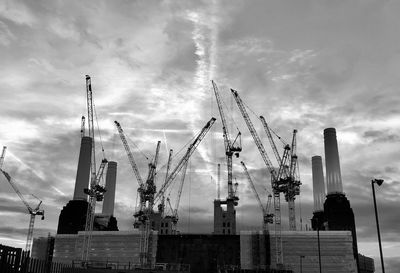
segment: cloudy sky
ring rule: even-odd
[[[312,217],[311,155],[323,155],[323,129],[334,126],[337,130],[344,189],[355,213],[359,249],[362,254],[374,257],[380,273],[379,258],[370,182],[371,178],[382,178],[386,181],[377,191],[384,254],[388,268],[400,265],[396,259],[400,250],[399,191],[400,95],[399,91],[400,51],[399,20],[400,2],[376,0],[333,1],[329,0],[274,1],[54,1],[16,1],[0,0],[0,93],[2,100],[0,111],[0,144],[8,147],[4,167],[14,178],[20,189],[33,206],[37,201],[29,196],[33,193],[42,200],[47,219],[36,221],[35,236],[45,236],[56,231],[60,210],[72,197],[79,150],[81,116],[86,114],[85,75],[91,75],[100,135],[96,132],[97,158],[101,159],[100,146],[102,141],[107,159],[119,162],[115,213],[121,230],[132,230],[132,213],[135,207],[137,184],[113,122],[118,119],[127,134],[142,176],[146,176],[148,159],[153,156],[157,141],[162,140],[158,185],[162,184],[169,149],[174,149],[174,164],[178,162],[186,145],[213,115],[218,119],[191,159],[180,205],[180,230],[184,232],[212,232],[212,202],[216,195],[216,165],[221,162],[224,182],[226,177],[221,121],[209,80],[214,79],[218,85],[232,135],[239,129],[243,133],[241,158],[234,161],[234,176],[239,184],[240,203],[236,210],[239,230],[261,227],[261,212],[243,174],[239,161],[244,159],[264,201],[270,186],[265,167],[228,88],[237,90],[250,109],[251,117],[267,147],[267,140],[256,115],[264,115],[277,134],[289,142],[293,128],[298,129],[298,149],[302,189],[301,196],[296,199],[298,227],[301,217],[304,230]],[[5,179],[0,178],[0,243],[20,247],[24,246],[29,218],[23,205]],[[287,204],[282,204],[284,228],[287,228]],[[175,185],[170,193],[173,204],[177,191]],[[226,181],[221,194],[226,194]]]

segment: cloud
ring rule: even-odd
[[[1,21],[0,22],[0,44],[2,44],[4,46],[8,46],[11,42],[11,41],[16,39],[16,38],[5,23]]]
[[[9,1],[7,0],[0,3],[0,17],[2,17],[15,23],[19,25],[26,25],[31,27],[36,23],[37,19],[29,8],[29,7],[24,4],[23,1]]]

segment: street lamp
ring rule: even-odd
[[[300,273],[304,272],[302,270],[302,259],[306,257],[304,255],[300,255]]]
[[[319,235],[320,227],[319,219],[317,216],[316,220],[317,224],[316,222],[317,230],[317,237],[318,249],[318,253],[319,269],[319,273],[322,273],[321,257],[320,242],[320,233]]]
[[[379,246],[380,254],[381,261],[382,273],[385,273],[384,264],[383,258],[381,241],[380,234],[379,224],[377,208],[376,203],[375,190],[374,186],[375,182],[378,186],[381,186],[384,181],[383,179],[373,179],[371,182],[373,197],[374,205],[376,220],[377,230]]]

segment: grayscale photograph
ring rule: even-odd
[[[170,0],[0,0],[0,273],[390,273],[400,272],[400,0]]]

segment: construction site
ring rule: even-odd
[[[297,154],[297,130],[293,128],[290,142],[277,142],[277,135],[263,116],[258,117],[268,139],[268,143],[263,142],[249,114],[250,109],[235,89],[229,89],[253,141],[245,145],[255,145],[264,164],[265,178],[263,182],[271,191],[266,195],[258,189],[246,163],[240,158],[240,154],[246,152],[242,145],[242,132],[238,131],[232,134],[218,86],[213,80],[210,84],[220,116],[208,118],[197,135],[193,136],[178,159],[173,158],[173,149],[169,150],[168,160],[163,171],[159,172],[160,166],[165,164],[159,162],[161,141],[155,140],[155,150],[147,170],[140,169],[137,157],[129,144],[127,135],[122,124],[115,120],[114,124],[131,170],[132,178],[137,184],[138,204],[132,213],[133,227],[129,230],[119,230],[114,211],[116,197],[118,162],[98,157],[100,146],[95,133],[94,94],[92,90],[91,77],[86,75],[86,88],[87,116],[82,117],[80,146],[73,197],[60,211],[57,232],[54,236],[33,238],[35,216],[41,216],[44,220],[44,211],[41,207],[41,200],[35,208],[31,207],[20,192],[13,178],[2,167],[7,154],[4,146],[0,161],[0,168],[3,175],[24,203],[30,215],[29,229],[25,249],[32,257],[67,265],[61,272],[65,273],[86,272],[217,272],[296,272],[375,273],[374,260],[358,253],[354,214],[349,201],[344,193],[339,158],[339,150],[335,128],[327,128],[322,132],[325,155],[310,155],[314,206],[312,215],[308,215],[313,225],[306,230],[296,222],[296,198],[301,195],[302,184],[299,173],[299,162]],[[179,206],[190,158],[212,128],[223,135],[224,146],[226,162],[215,162],[217,169],[217,191],[213,206],[213,232],[209,234],[193,234],[180,231]],[[233,173],[234,166],[242,166],[234,172],[242,172],[259,206],[258,218],[263,227],[258,230],[238,230],[236,208],[242,205]],[[167,193],[173,184],[177,185],[176,200],[171,200]],[[288,226],[282,222],[282,210],[287,208]],[[101,204],[102,212],[95,209]],[[156,185],[156,175],[161,184]]]

